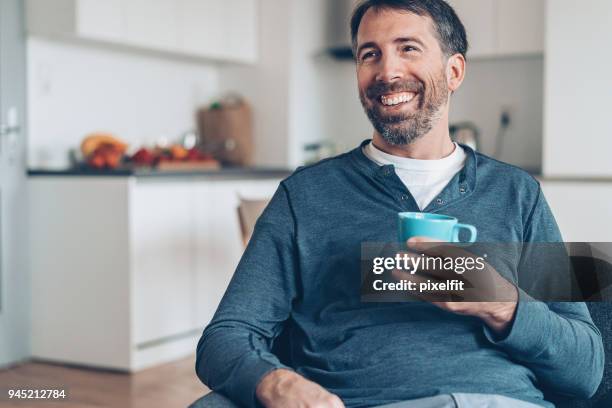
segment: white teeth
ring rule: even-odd
[[[392,106],[397,105],[400,103],[405,103],[410,101],[414,98],[415,94],[413,93],[406,93],[401,95],[393,97],[393,98],[385,96],[381,96],[381,103],[387,106]]]

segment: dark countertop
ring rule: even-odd
[[[113,170],[99,170],[84,168],[54,169],[29,169],[27,173],[29,177],[53,176],[60,177],[125,177],[150,178],[183,177],[187,178],[198,177],[228,179],[251,179],[274,178],[283,178],[289,176],[294,170],[284,168],[254,167],[250,168],[246,167],[228,167],[215,170],[174,171],[139,168],[133,169],[125,168]]]

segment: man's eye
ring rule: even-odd
[[[377,53],[375,51],[371,51],[363,54],[361,59],[364,61],[372,58],[376,57]]]
[[[406,52],[418,51],[418,49],[412,46],[405,46],[404,48],[403,46],[403,51]]]

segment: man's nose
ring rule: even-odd
[[[400,59],[392,55],[383,55],[380,60],[379,70],[376,76],[376,80],[379,82],[393,82],[399,80],[403,78],[403,74],[402,67]]]

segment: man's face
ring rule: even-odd
[[[374,127],[387,143],[394,145],[406,145],[429,132],[443,113],[448,101],[449,89],[446,73],[446,58],[441,49],[431,18],[397,10],[379,10],[369,9],[363,18],[357,36],[357,73],[359,92],[362,105]]]

